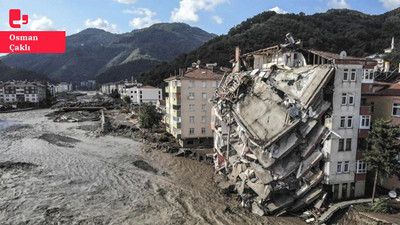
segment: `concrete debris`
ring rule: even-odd
[[[331,133],[324,120],[331,118],[332,102],[329,97],[334,69],[334,64],[314,65],[306,65],[305,61],[295,66],[287,66],[272,62],[255,69],[247,67],[248,71],[235,72],[224,76],[212,100],[214,104],[212,112],[214,118],[211,125],[214,130],[215,150],[214,165],[218,174],[227,176],[229,183],[234,182],[235,189],[242,200],[242,206],[251,207],[251,212],[261,215],[282,215],[286,213],[295,213],[315,205],[317,209],[321,209],[326,196],[321,183],[324,177],[323,167],[326,160],[321,150],[324,142]],[[280,47],[279,53],[295,53],[297,57],[301,51],[297,51],[298,44],[289,44]],[[266,49],[265,52],[255,52],[265,57],[274,57],[273,52],[278,49]],[[257,55],[244,55],[243,58],[252,57],[256,60]]]

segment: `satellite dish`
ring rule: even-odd
[[[391,197],[393,199],[397,197],[397,193],[394,191],[390,191],[389,193],[389,197]]]
[[[340,54],[340,59],[343,59],[347,57],[347,52],[346,51],[342,51]]]

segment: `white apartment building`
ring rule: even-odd
[[[68,92],[73,90],[72,85],[71,83],[70,83],[63,82],[58,84],[53,87],[54,89],[54,93]]]
[[[131,99],[131,103],[134,104],[151,103],[156,104],[158,100],[162,100],[162,89],[151,86],[143,86],[142,84],[138,83],[126,83],[126,84],[122,86],[119,88],[119,92],[121,96],[122,100],[125,96],[127,96]]]
[[[37,103],[45,100],[46,96],[46,86],[40,83],[32,82],[8,82],[0,85],[0,94],[1,102],[7,103],[24,102],[30,102]]]

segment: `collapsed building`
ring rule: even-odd
[[[300,41],[296,41],[288,34],[287,43],[241,55],[237,47],[233,73],[224,75],[213,98],[212,120],[211,125],[214,132],[215,167],[219,174],[225,175],[225,180],[220,180],[221,186],[232,187],[239,194],[243,206],[248,207],[256,214],[281,215],[288,213],[300,212],[308,207],[320,213],[325,200],[338,200],[363,197],[365,187],[365,177],[357,171],[358,135],[364,127],[360,127],[360,113],[368,112],[360,109],[364,74],[374,70],[376,62],[369,59],[348,57],[345,52],[338,54],[303,49]]]

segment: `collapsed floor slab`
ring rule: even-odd
[[[331,102],[324,99],[324,89],[327,85],[332,75],[333,67],[329,65],[307,66],[295,69],[279,68],[264,69],[238,73],[234,73],[224,76],[214,97],[213,124],[215,143],[215,167],[218,172],[226,175],[230,181],[235,183],[235,189],[241,197],[243,206],[251,207],[254,213],[282,215],[288,212],[296,212],[310,205],[325,196],[321,185],[324,175],[323,171],[324,157],[320,149],[329,131],[323,124],[331,109]]]

